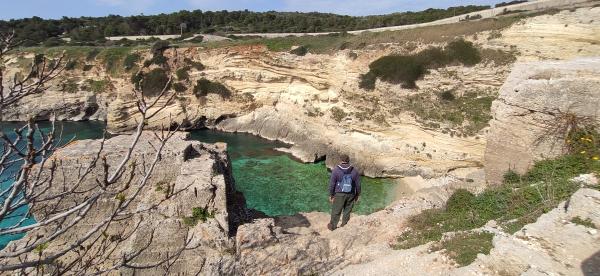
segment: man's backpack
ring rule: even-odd
[[[341,179],[337,184],[340,188],[341,186],[341,192],[346,193],[351,193],[352,191],[352,183],[353,185],[352,176],[352,169],[350,169],[346,174],[345,172]]]

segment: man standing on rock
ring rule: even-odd
[[[356,169],[348,163],[350,162],[349,156],[345,154],[341,156],[341,163],[334,168],[331,175],[329,186],[330,203],[332,203],[331,219],[328,225],[328,229],[332,231],[336,229],[341,213],[343,212],[341,227],[345,226],[349,220],[352,209],[355,202],[358,202],[361,190],[360,181],[360,175],[357,169]]]

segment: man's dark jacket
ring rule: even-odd
[[[360,177],[359,171],[351,166],[351,165],[344,163],[336,166],[333,170],[330,178],[329,187],[329,192],[330,196],[334,196],[336,192],[337,193],[341,193],[342,187],[338,187],[337,183],[341,181],[344,174],[350,173],[352,178],[353,186],[351,193],[356,194],[354,195],[359,196],[361,192]]]

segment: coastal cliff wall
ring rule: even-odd
[[[555,157],[565,153],[569,126],[577,120],[590,120],[589,124],[600,126],[600,58],[591,58],[566,61],[552,61],[523,63],[516,65],[500,91],[499,98],[492,104],[493,119],[490,123],[485,156],[485,166],[487,181],[491,183],[501,183],[504,175],[509,169],[523,175],[536,161]]]
[[[430,47],[443,47],[447,41],[424,39],[433,32],[443,36],[444,30],[425,28],[412,39],[389,43],[366,44],[356,49],[337,50],[330,53],[299,56],[285,52],[275,52],[260,44],[222,47],[184,47],[166,50],[167,65],[173,71],[202,62],[202,70],[191,69],[187,80],[173,79],[184,87],[160,115],[150,120],[149,127],[158,128],[172,121],[184,129],[211,128],[227,131],[249,132],[270,139],[278,139],[292,144],[291,153],[301,160],[308,162],[325,159],[328,167],[337,162],[338,154],[347,153],[364,171],[364,175],[376,177],[403,177],[420,175],[426,178],[438,177],[461,168],[479,169],[483,166],[491,112],[490,106],[510,72],[514,61],[563,60],[600,54],[600,21],[589,19],[600,16],[600,7],[587,7],[524,18],[503,29],[486,30],[463,36],[466,40],[472,41],[481,52],[484,61],[474,66],[453,65],[431,70],[416,83],[417,89],[408,89],[399,84],[377,81],[373,92],[358,87],[362,75],[368,72],[370,63],[383,56],[413,54]],[[78,60],[86,65],[69,71],[45,95],[32,98],[5,112],[2,121],[23,120],[29,117],[48,119],[54,111],[59,120],[106,120],[109,131],[116,133],[127,132],[135,126],[137,111],[131,78],[134,71],[108,70],[99,57],[89,60],[84,56]],[[224,86],[230,93],[227,97],[213,93],[202,96],[193,94],[198,81],[204,79]],[[21,53],[7,62],[10,73],[34,54]],[[145,60],[153,56],[147,49],[130,49]],[[442,98],[449,93],[456,99],[451,101]],[[461,28],[458,24],[447,28]],[[73,91],[67,89],[74,86],[78,88]]]

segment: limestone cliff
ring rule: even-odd
[[[535,161],[555,157],[560,154],[564,153],[569,121],[578,118],[590,118],[596,125],[600,125],[600,112],[598,108],[600,104],[600,58],[595,58],[566,61],[554,61],[521,63],[515,66],[506,82],[501,88],[499,98],[493,103],[492,110],[494,118],[491,122],[487,140],[488,141],[485,157],[485,168],[488,182],[500,183],[505,172],[509,170],[513,170],[520,174],[524,173],[532,166]]]
[[[405,89],[399,85],[378,81],[374,91],[366,91],[358,87],[360,75],[366,73],[371,62],[383,56],[393,54],[411,54],[432,46],[444,46],[444,40],[425,41],[418,36],[428,37],[429,32],[445,32],[435,29],[416,29],[414,41],[399,40],[393,43],[367,43],[359,49],[336,51],[332,53],[298,56],[284,52],[272,52],[262,45],[219,47],[186,47],[166,50],[167,64],[173,71],[200,61],[206,69],[190,71],[188,80],[175,79],[185,87],[160,115],[149,122],[149,127],[159,127],[172,119],[186,129],[206,127],[229,131],[239,131],[253,133],[269,139],[277,139],[293,144],[291,153],[300,159],[309,162],[324,159],[330,167],[340,153],[348,153],[363,169],[365,175],[398,177],[420,175],[428,178],[437,177],[459,168],[477,168],[483,165],[490,111],[488,103],[495,98],[511,69],[514,55],[517,61],[563,59],[600,54],[600,22],[590,19],[600,16],[600,7],[586,7],[525,18],[503,29],[482,31],[463,37],[474,42],[484,55],[484,62],[472,67],[454,65],[431,71],[417,82],[418,89]],[[72,120],[98,119],[107,121],[110,132],[126,132],[135,125],[137,111],[132,93],[131,71],[109,70],[96,58],[81,58],[84,68],[65,72],[65,76],[43,96],[30,99],[3,114],[2,120],[22,120],[30,116],[46,120],[54,110],[59,119]],[[193,91],[197,81],[203,78],[222,84],[231,91],[231,98],[218,95],[194,96]],[[439,98],[446,91],[468,102],[457,102],[453,110]],[[6,63],[13,70],[34,55],[19,54]],[[478,124],[463,118],[467,112],[459,108],[464,104]],[[148,60],[151,56],[148,50],[131,49]],[[76,85],[76,91],[64,89]]]
[[[180,133],[173,137],[166,146],[151,178],[127,210],[139,212],[124,218],[119,218],[103,231],[96,233],[92,240],[99,239],[92,248],[99,251],[97,255],[84,255],[82,261],[92,258],[97,262],[94,266],[98,270],[108,268],[119,262],[120,256],[135,253],[142,249],[141,253],[133,262],[140,265],[155,263],[177,253],[189,239],[188,250],[183,251],[169,271],[190,274],[198,272],[214,275],[232,273],[235,256],[231,252],[235,252],[234,236],[238,225],[245,221],[247,216],[244,201],[236,192],[225,144],[208,144],[186,141],[186,134]],[[100,146],[100,140],[80,140],[58,151],[53,156],[63,169],[71,173],[57,175],[48,193],[60,194],[64,187],[59,183],[69,183],[73,186],[78,176],[77,171],[94,157]],[[118,198],[104,197],[92,206],[93,210],[82,221],[48,244],[44,254],[50,254],[61,249],[64,243],[76,237],[80,237],[95,225],[106,219],[107,215],[115,208]],[[125,154],[131,138],[128,134],[111,138],[103,144],[103,154],[111,166],[115,166]],[[90,188],[95,187],[95,179],[104,177],[103,167],[98,165],[79,187],[83,192],[72,194],[58,202],[53,201],[44,203],[48,205],[57,204],[64,206],[77,201],[87,193],[91,193]],[[133,155],[131,164],[146,164],[153,155],[152,144],[157,142],[153,133],[144,133]],[[197,224],[184,222],[186,217],[192,217],[193,208],[200,208],[213,215]],[[13,242],[4,249],[8,252],[32,239],[36,239],[36,231],[28,233],[23,239]],[[123,239],[115,249],[107,250],[97,248],[104,238],[112,241]],[[75,249],[61,258],[63,264],[80,257]],[[163,267],[156,267],[150,270],[141,270],[146,275],[163,275]],[[47,209],[36,204],[33,214],[37,215]],[[136,186],[141,176],[138,172],[131,183],[132,187]],[[139,170],[133,165],[129,165],[124,175],[129,175],[132,169]],[[126,197],[136,191],[134,187],[124,191]],[[134,274],[133,270],[122,268],[121,273]],[[119,187],[128,179],[124,177],[114,186]],[[0,260],[0,264],[13,260]],[[50,264],[49,272],[54,268]]]

